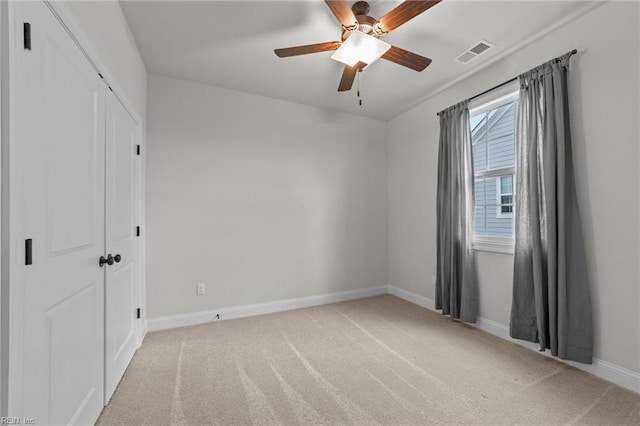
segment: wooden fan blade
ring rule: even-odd
[[[328,42],[306,45],[287,48],[276,49],[274,50],[275,54],[279,57],[287,57],[321,52],[337,50],[340,46],[341,42],[334,41]]]
[[[340,24],[344,27],[349,27],[357,25],[357,21],[353,12],[349,6],[346,0],[325,0],[325,2]]]
[[[420,14],[439,3],[442,0],[406,0],[382,17],[379,21],[379,27],[384,32],[390,32]]]
[[[428,58],[403,49],[395,46],[390,46],[392,47],[383,54],[382,58],[403,66],[404,66],[419,72],[423,71],[432,61],[432,60]]]
[[[357,73],[360,68],[364,68],[367,64],[362,62],[358,62],[357,64],[353,66],[345,65],[341,80],[339,84],[338,90],[339,92],[344,91],[349,91],[351,88],[355,79]]]

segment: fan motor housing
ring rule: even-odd
[[[358,15],[366,15],[370,10],[370,5],[365,1],[358,1],[353,4],[352,9],[357,18]]]
[[[375,26],[378,22],[378,20],[366,14],[369,12],[370,8],[369,4],[364,1],[358,1],[352,5],[352,10],[358,23],[358,27],[357,30],[374,37],[379,38],[381,34],[380,34],[374,30]],[[352,31],[343,28],[342,37],[342,41],[345,41],[348,37]]]

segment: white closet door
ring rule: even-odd
[[[16,142],[23,151],[24,215],[25,238],[32,238],[32,265],[24,265],[23,318],[22,414],[34,419],[40,424],[91,424],[96,420],[103,406],[104,384],[104,269],[98,263],[104,249],[105,88],[102,81],[64,29],[42,2],[23,2],[16,5],[16,80]],[[24,21],[31,26],[31,50],[23,49],[22,31]]]
[[[105,375],[105,404],[108,402],[131,359],[137,347],[136,330],[136,316],[137,276],[136,272],[137,256],[136,224],[134,220],[136,216],[136,163],[137,128],[135,122],[113,94],[109,92],[107,96],[106,144],[106,251],[115,257],[116,261],[113,265],[106,267],[106,320]]]

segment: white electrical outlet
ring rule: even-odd
[[[196,295],[202,295],[206,294],[206,287],[204,283],[198,283],[196,287]]]

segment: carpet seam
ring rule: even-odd
[[[564,424],[569,425],[574,425],[578,423],[580,419],[587,415],[598,403],[603,400],[606,395],[614,388],[614,385],[609,385],[604,391],[601,395],[597,398],[581,413],[575,418],[571,421]]]

